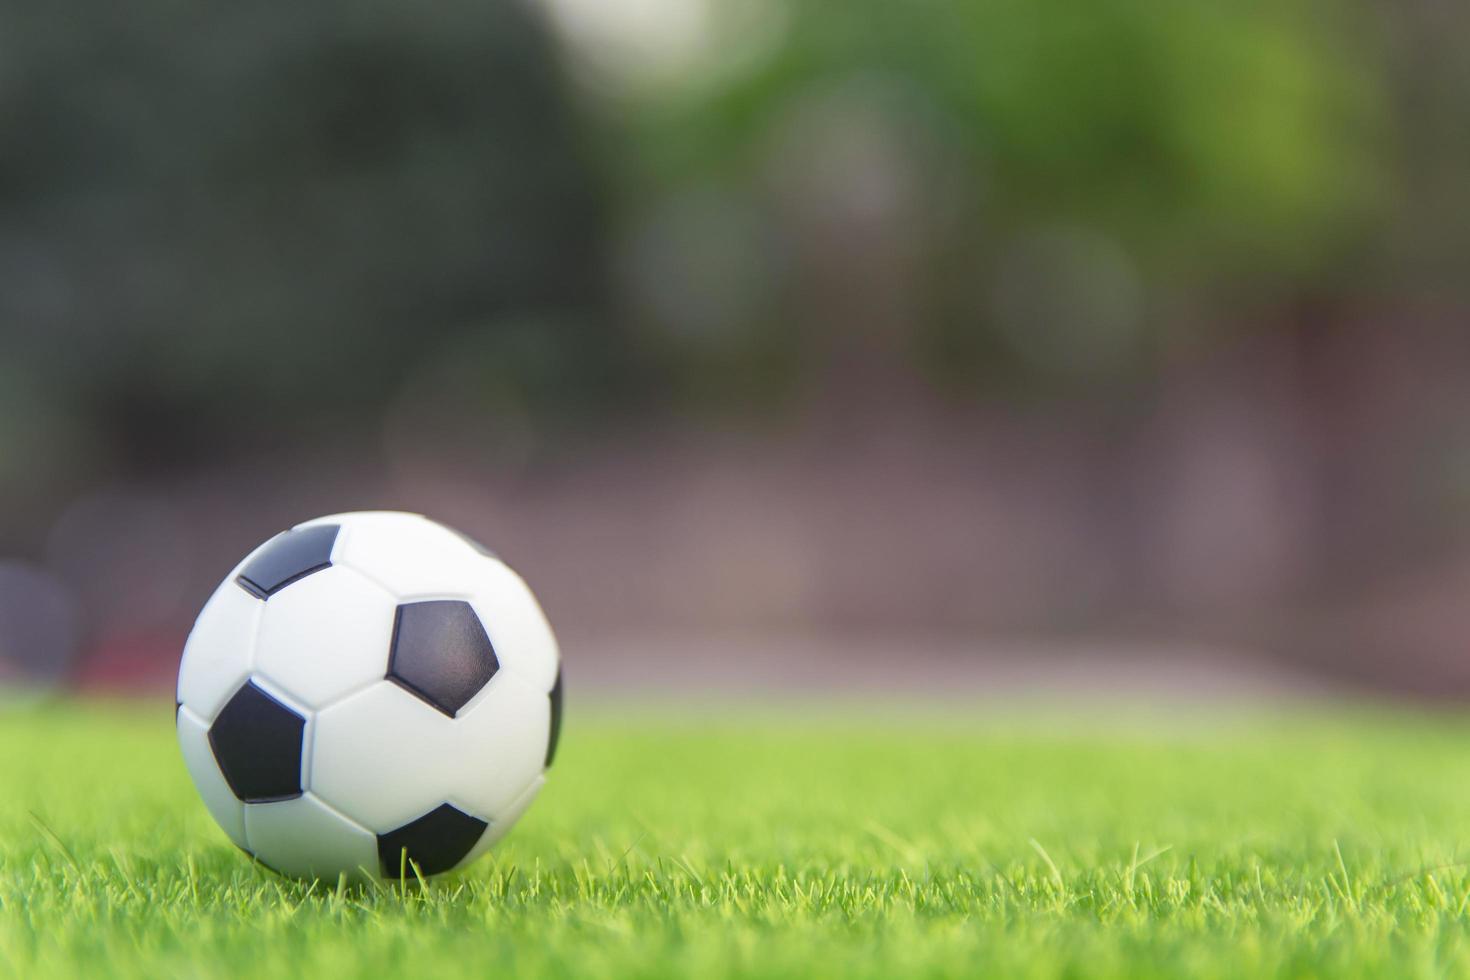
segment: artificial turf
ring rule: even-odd
[[[762,976],[1429,976],[1470,971],[1470,724],[1455,718],[1316,709],[1301,717],[1128,717],[1010,709],[763,708],[614,710],[571,717],[546,792],[494,855],[457,876],[358,890],[288,882],[253,864],[212,825],[177,758],[169,706],[118,706],[76,702],[0,713],[0,974],[22,977],[273,977]]]

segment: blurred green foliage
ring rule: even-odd
[[[984,183],[988,212],[1017,221],[1065,214],[1099,224],[1162,259],[1184,249],[1194,258],[1216,260],[1225,247],[1256,256],[1242,263],[1267,271],[1283,258],[1309,264],[1331,249],[1340,232],[1382,206],[1384,78],[1365,30],[1354,30],[1348,8],[1307,0],[1235,3],[1207,0],[1162,5],[1144,0],[936,0],[914,4],[790,0],[777,48],[734,74],[675,88],[638,122],[646,126],[636,144],[655,183],[747,170],[763,130],[795,97],[835,79],[879,77],[906,91],[916,125],[965,154],[971,180]]]
[[[624,122],[632,128],[629,197],[655,202],[672,188],[716,186],[764,216],[778,241],[802,233],[791,226],[812,219],[781,185],[783,168],[807,168],[806,192],[848,179],[853,154],[874,142],[910,200],[896,227],[860,223],[829,244],[859,250],[861,234],[904,236],[921,269],[911,328],[937,342],[945,359],[1005,361],[1007,345],[981,281],[1006,276],[1008,258],[1037,234],[1101,241],[1137,282],[1129,329],[1155,333],[1184,326],[1161,311],[1181,296],[1204,292],[1228,321],[1231,295],[1243,290],[1254,304],[1331,286],[1358,267],[1393,194],[1387,141],[1389,84],[1371,10],[1351,3],[1106,0],[937,0],[908,4],[792,0],[767,7],[769,17],[717,25],[711,55],[685,84],[646,90]],[[1087,303],[1108,269],[1089,269],[1086,246],[1037,273]],[[1085,322],[1044,346],[1057,354],[1107,327]],[[1067,318],[1038,295],[1037,320]],[[804,319],[794,303],[773,314],[791,325]],[[1016,331],[1050,329],[1044,324],[1021,322]],[[1031,363],[1043,373],[1066,365]]]

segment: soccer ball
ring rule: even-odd
[[[417,514],[368,512],[329,516],[301,524],[266,541],[232,571],[203,608],[185,645],[177,687],[177,729],[184,761],[209,811],[233,842],[270,868],[290,876],[330,880],[428,876],[474,861],[504,835],[537,794],[556,750],[561,714],[560,655],[550,627],[528,586],[499,559],[463,535]]]

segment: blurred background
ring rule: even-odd
[[[278,529],[322,513],[361,508],[416,509],[482,538],[528,578],[560,630],[574,690],[1076,691],[1213,698],[1337,695],[1467,699],[1470,684],[1470,10],[1434,0],[1032,0],[844,0],[541,0],[482,2],[31,3],[12,0],[0,8],[0,668],[10,685],[167,691],[193,615],[235,560]]]

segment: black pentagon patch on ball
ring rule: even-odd
[[[245,802],[269,802],[295,798],[302,794],[301,777],[304,719],[250,681],[238,691],[223,708],[209,730],[208,739],[219,767],[235,796]]]
[[[488,825],[486,821],[471,816],[446,803],[401,828],[378,836],[378,851],[383,873],[387,878],[395,878],[405,871],[411,876],[412,872],[407,866],[407,861],[417,865],[420,873],[427,876],[448,870],[464,858],[479,840]]]
[[[252,594],[264,599],[293,583],[317,571],[330,567],[332,549],[339,531],[338,525],[318,525],[285,531],[272,539],[251,559],[237,577],[238,584]]]
[[[499,666],[495,651],[475,611],[467,602],[456,600],[436,600],[399,605],[396,614],[387,677],[451,718],[478,693],[495,674]]]
[[[553,761],[559,739],[562,716],[562,675],[559,667],[554,685],[550,693],[550,728],[548,744],[545,757],[544,768],[549,768]]]

